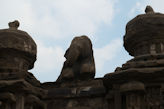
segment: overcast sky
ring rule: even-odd
[[[16,20],[19,20],[20,24],[19,29],[28,32],[35,41],[36,41],[38,50],[36,63],[34,69],[30,70],[41,82],[52,81],[56,81],[56,80],[60,73],[65,59],[63,56],[66,50],[69,46],[72,40],[75,36],[86,35],[92,40],[95,60],[96,66],[96,77],[102,77],[106,74],[114,71],[116,67],[120,66],[128,60],[132,58],[128,54],[123,47],[123,42],[122,40],[125,33],[125,27],[127,22],[139,14],[143,14],[145,9],[146,5],[151,5],[156,12],[164,12],[164,0],[0,0],[0,28],[8,28],[8,22]]]

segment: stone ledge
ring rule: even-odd
[[[48,94],[47,97],[48,99],[55,98],[69,98],[86,97],[90,97],[95,96],[93,97],[100,96],[101,96],[105,94],[106,92],[105,87],[103,85],[103,81],[100,79],[96,79],[94,80],[86,81],[82,81],[78,83],[77,82],[75,86],[71,86],[71,87],[68,85],[65,86],[65,83],[64,85],[65,87],[62,86],[62,84],[57,86],[56,87],[56,83],[48,83],[42,84],[42,88],[43,87],[48,90]]]
[[[1,92],[5,92],[9,90],[14,93],[18,93],[21,92],[31,94],[37,95],[37,96],[41,97],[45,95],[46,95],[47,91],[42,89],[38,87],[36,87],[27,82],[23,79],[18,79],[20,80],[1,80],[0,82],[0,86]]]
[[[156,67],[154,68],[130,68],[126,70],[116,71],[118,72],[110,73],[106,74],[103,79],[104,79],[104,84],[109,85],[109,84],[113,84],[117,83],[115,84],[124,83],[130,81],[135,81],[148,82],[152,83],[150,82],[164,82],[164,67]]]

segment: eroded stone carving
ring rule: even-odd
[[[75,37],[72,41],[70,46],[67,50],[64,56],[66,58],[66,62],[65,60],[61,74],[57,80],[57,82],[59,82],[67,80],[82,80],[87,79],[94,78],[95,74],[95,66],[93,54],[92,45],[91,40],[86,36],[82,36],[78,37]]]
[[[10,22],[8,23],[9,27],[9,29],[11,29],[16,30],[19,26],[19,22],[20,21],[16,20],[12,22]]]
[[[154,13],[154,11],[152,7],[151,6],[147,6],[145,10],[145,13],[148,14]]]

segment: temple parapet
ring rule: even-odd
[[[104,100],[106,92],[104,85],[103,87],[103,83],[102,79],[93,79],[95,80],[81,81],[76,83],[70,82],[69,85],[70,83],[69,87],[67,84],[66,86],[61,84],[55,83],[46,83],[42,84],[43,89],[48,89],[48,94],[46,98],[45,97],[45,101],[47,104],[47,108],[50,109],[64,109],[62,108],[69,109],[74,109],[81,108],[83,109],[98,108],[96,109],[100,108],[102,109],[106,107],[107,103],[105,99]]]

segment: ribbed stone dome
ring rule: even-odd
[[[9,23],[9,29],[1,29],[0,32],[0,70],[13,70],[26,71],[33,68],[34,63],[36,60],[37,47],[35,42],[34,41],[29,34],[25,32],[17,29],[19,27],[19,23],[18,21],[14,21]]]
[[[124,45],[125,49],[129,52],[130,55],[134,56],[147,55],[152,54],[150,55],[156,54],[160,54],[164,53],[164,14],[159,13],[155,13],[151,7],[149,6],[147,6],[145,10],[146,14],[143,14],[139,15],[130,21],[128,23],[126,27],[126,33],[124,37]]]

